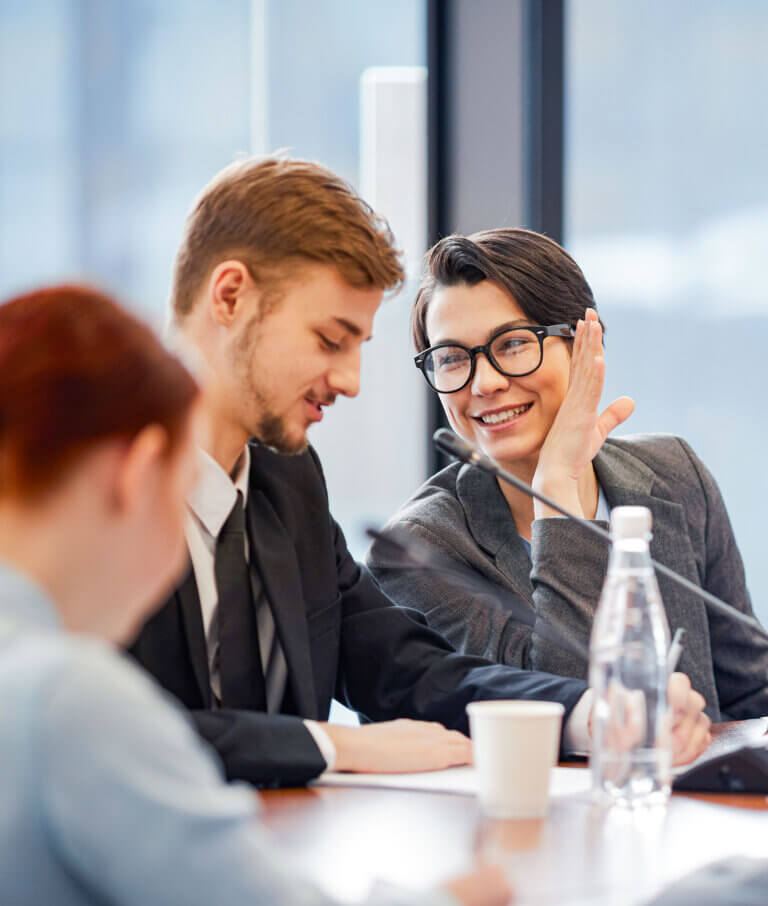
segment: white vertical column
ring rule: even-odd
[[[376,316],[373,341],[362,349],[361,392],[355,401],[338,403],[330,417],[313,430],[312,438],[324,460],[335,515],[344,528],[352,552],[361,557],[369,543],[364,528],[381,525],[424,480],[426,392],[421,376],[413,364],[408,322],[426,239],[426,69],[409,67],[366,69],[361,78],[360,193],[391,224],[399,247],[403,250],[409,278],[399,295],[386,299]],[[343,494],[334,494],[334,488],[343,488]]]
[[[367,69],[361,76],[360,193],[390,223],[409,270],[406,285],[396,297],[386,299],[375,318],[372,343],[363,344],[359,398],[339,401],[329,416],[312,430],[311,439],[323,459],[334,514],[344,530],[350,549],[356,557],[361,557],[370,543],[364,532],[368,526],[380,526],[424,480],[425,446],[426,386],[414,365],[409,333],[409,315],[426,240],[426,70],[412,67]]]
[[[409,278],[418,274],[427,239],[426,215],[427,177],[426,88],[427,71],[425,67],[372,67],[364,71],[361,77],[360,152],[360,192],[376,211],[386,216],[404,253]]]

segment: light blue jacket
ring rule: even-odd
[[[149,679],[105,643],[63,632],[48,596],[23,576],[0,565],[0,902],[6,906],[84,906],[88,904],[244,906],[248,904],[330,904],[316,888],[296,878],[295,866],[277,855],[257,822],[257,794],[245,786],[225,786],[217,763],[199,741],[187,719]],[[420,903],[449,904],[454,900],[438,893],[417,898]]]

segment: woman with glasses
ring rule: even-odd
[[[578,265],[560,246],[542,235],[519,229],[498,229],[440,240],[428,254],[426,273],[412,309],[412,330],[417,366],[441,402],[451,429],[486,455],[575,514],[606,526],[612,506],[643,505],[653,512],[652,556],[751,616],[752,612],[742,562],[721,496],[714,479],[684,440],[667,434],[612,438],[608,435],[631,415],[635,403],[625,396],[598,413],[605,369],[601,327],[592,293]],[[588,637],[607,567],[608,545],[528,496],[474,467],[453,463],[429,479],[390,521],[369,554],[369,564],[381,585],[398,603],[417,608],[459,650],[517,666],[586,678]],[[671,630],[687,630],[680,668],[706,700],[712,719],[740,719],[768,714],[768,638],[707,610],[701,599],[658,577]],[[413,555],[424,565],[413,568]]]
[[[259,824],[255,791],[243,785],[226,786],[221,767],[174,702],[112,646],[129,641],[178,578],[187,561],[183,527],[185,500],[197,475],[197,384],[149,331],[102,294],[78,287],[58,287],[18,297],[0,306],[0,796],[0,904],[181,906],[243,904],[331,904],[329,897],[299,877],[289,856],[275,851]],[[433,891],[414,894],[412,901],[437,906],[502,906],[512,896],[501,868],[486,867]],[[377,902],[407,902],[407,896],[383,896]]]

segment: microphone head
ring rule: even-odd
[[[449,430],[445,428],[438,428],[433,435],[433,441],[438,448],[444,452],[462,461],[467,463],[476,461],[478,454],[474,446],[465,441]]]

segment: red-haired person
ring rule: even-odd
[[[137,668],[114,650],[113,643],[126,643],[179,574],[185,559],[183,508],[197,472],[194,440],[198,389],[190,375],[150,332],[103,294],[78,287],[58,287],[21,296],[0,306],[0,739],[0,903],[65,906],[108,903],[126,906],[329,903],[321,893],[281,865],[258,826],[256,798],[248,788],[226,786],[219,766],[180,710]],[[417,898],[420,903],[502,904],[510,893],[499,871],[487,869]]]

